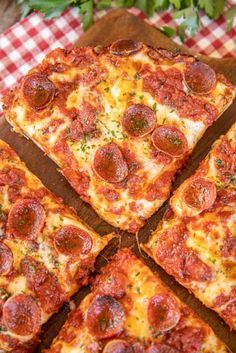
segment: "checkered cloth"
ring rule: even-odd
[[[36,64],[41,61],[44,56],[53,49],[57,47],[62,47],[69,48],[79,37],[83,32],[79,18],[78,13],[76,9],[68,9],[61,16],[55,19],[46,21],[40,13],[35,12],[19,22],[0,35],[0,96],[9,88],[17,82],[17,80]],[[230,32],[226,32],[226,20],[223,16],[216,21],[210,21],[207,16],[201,13],[201,21],[205,27],[194,37],[186,40],[185,45],[198,53],[210,55],[216,57],[229,57],[236,56],[236,25]],[[169,12],[155,14],[151,19],[147,19],[143,13],[137,9],[133,8],[128,10],[135,15],[158,27],[167,26],[175,26],[173,21]],[[107,11],[101,11],[96,14],[96,19],[102,17]],[[180,44],[179,37],[173,37],[174,41]]]

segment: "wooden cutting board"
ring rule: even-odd
[[[64,199],[65,202],[75,208],[81,218],[94,228],[98,233],[103,234],[107,233],[114,229],[99,218],[90,206],[81,201],[79,197],[72,189],[63,177],[59,173],[55,164],[47,157],[31,142],[11,131],[9,124],[3,118],[0,122],[0,137],[11,145],[26,163],[30,170],[36,174],[44,183],[48,188]],[[179,46],[156,29],[122,9],[111,12],[100,20],[85,34],[80,39],[76,45],[87,46],[92,46],[100,44],[108,44],[115,40],[122,38],[128,38],[144,42],[155,47],[161,47],[171,50],[179,48],[182,53],[191,53],[188,49]],[[236,353],[236,332],[231,332],[221,319],[212,311],[203,306],[199,301],[184,288],[175,282],[173,278],[169,276],[144,253],[140,254],[138,248],[135,236],[121,231],[121,240],[114,240],[98,259],[96,268],[98,268],[106,262],[106,257],[114,253],[118,247],[125,246],[132,247],[138,256],[143,258],[153,271],[157,272],[160,276],[182,300],[195,310],[214,330],[217,335],[231,348],[232,352]],[[236,100],[215,124],[206,133],[197,146],[182,173],[176,180],[174,187],[178,185],[195,170],[198,164],[205,156],[208,152],[213,141],[218,138],[221,134],[225,133],[236,119]],[[58,314],[54,315],[43,328],[42,341],[34,353],[41,353],[43,348],[48,347],[64,322],[69,311],[69,306],[65,304]],[[236,58],[230,59],[215,59],[204,56],[197,56],[202,60],[208,63],[217,71],[222,73],[230,80],[236,84]],[[166,206],[166,203],[146,224],[139,234],[139,241],[143,242],[147,240],[151,232],[155,228],[162,216]],[[73,299],[78,303],[89,290],[89,288],[83,288]]]

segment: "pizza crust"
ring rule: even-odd
[[[235,88],[221,75],[216,74],[206,65],[202,68],[209,84],[200,86],[201,78],[195,82],[195,86],[191,85],[195,71],[191,70],[185,78],[187,68],[197,62],[193,57],[170,53],[161,49],[155,50],[143,44],[125,40],[117,42],[106,48],[76,48],[69,51],[57,49],[48,54],[40,65],[31,70],[16,88],[5,97],[4,102],[5,116],[16,132],[20,132],[32,140],[58,164],[62,173],[84,201],[90,203],[99,215],[110,224],[133,233],[137,232],[151,215],[158,210],[170,194],[171,184],[176,173],[181,167],[208,126],[216,120],[231,103],[235,95]],[[129,135],[122,122],[125,113],[131,105],[141,105],[152,110],[156,118],[156,126],[169,126],[177,128],[186,138],[188,145],[184,153],[172,156],[154,147],[150,133],[137,138]],[[93,165],[96,150],[109,143],[115,143],[120,149],[128,166],[128,173],[121,182],[108,182],[94,173]],[[34,89],[38,81],[45,93],[36,94]],[[140,119],[136,119],[136,128],[140,128]],[[201,90],[200,94],[193,93],[192,89]],[[145,120],[141,120],[141,124],[145,124]],[[180,143],[175,139],[173,143]]]

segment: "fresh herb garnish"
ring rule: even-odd
[[[136,80],[140,80],[141,78],[140,74],[137,72],[136,72],[134,76],[135,81]]]
[[[136,7],[142,10],[149,17],[153,16],[156,12],[164,11],[170,9],[173,19],[177,19],[180,23],[176,30],[176,29],[165,26],[160,29],[167,36],[173,36],[177,32],[183,42],[186,37],[195,35],[199,29],[203,25],[200,19],[199,11],[201,10],[205,12],[210,19],[217,20],[221,15],[225,13],[227,21],[227,30],[233,29],[234,21],[236,15],[236,11],[234,7],[229,5],[227,0],[194,0],[189,1],[171,0],[115,0],[114,1],[110,0],[14,0],[21,6],[21,14],[23,18],[33,10],[37,10],[43,12],[47,20],[59,16],[67,7],[74,7],[78,8],[81,18],[84,30],[86,30],[94,23],[94,9],[100,10],[118,7],[124,7],[128,8],[132,7]]]
[[[154,112],[155,114],[157,111],[157,104],[156,101],[153,105],[152,109]]]
[[[224,164],[221,159],[217,159],[215,160],[216,164],[220,167],[223,167],[224,165]]]

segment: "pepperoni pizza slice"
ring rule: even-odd
[[[175,191],[174,195],[170,200],[169,208],[162,222],[154,232],[148,243],[143,246],[147,253],[170,274],[174,276],[179,282],[195,294],[204,304],[218,313],[232,329],[236,329],[236,122],[225,136],[216,141],[211,151],[194,174],[189,178]]]
[[[85,202],[89,202],[101,217],[111,224],[124,230],[135,233],[169,196],[172,180],[208,126],[212,124],[229,105],[235,96],[235,88],[221,75],[217,74],[206,64],[198,61],[193,57],[170,53],[164,50],[155,50],[143,44],[127,40],[120,40],[105,48],[77,48],[70,50],[57,49],[46,56],[42,63],[28,73],[21,81],[18,87],[6,96],[4,102],[5,115],[16,131],[25,134],[44,150],[59,166],[64,175]]]
[[[4,142],[0,140],[0,276],[0,351],[4,353],[8,352],[17,353],[31,353],[37,343],[42,324],[46,322],[52,314],[56,312],[80,287],[88,282],[88,278],[92,271],[96,257],[107,244],[112,235],[101,237],[80,220],[71,208],[64,205],[61,200],[44,187],[38,178],[30,172],[12,149]]]
[[[78,308],[71,312],[67,321],[64,325],[50,348],[45,353],[165,353],[225,353],[229,351],[215,335],[210,327],[197,316],[184,304],[165,286],[157,275],[152,273],[150,269],[128,249],[122,249],[113,257],[111,262],[102,269],[101,273],[95,279],[92,286],[92,291],[82,302]]]

